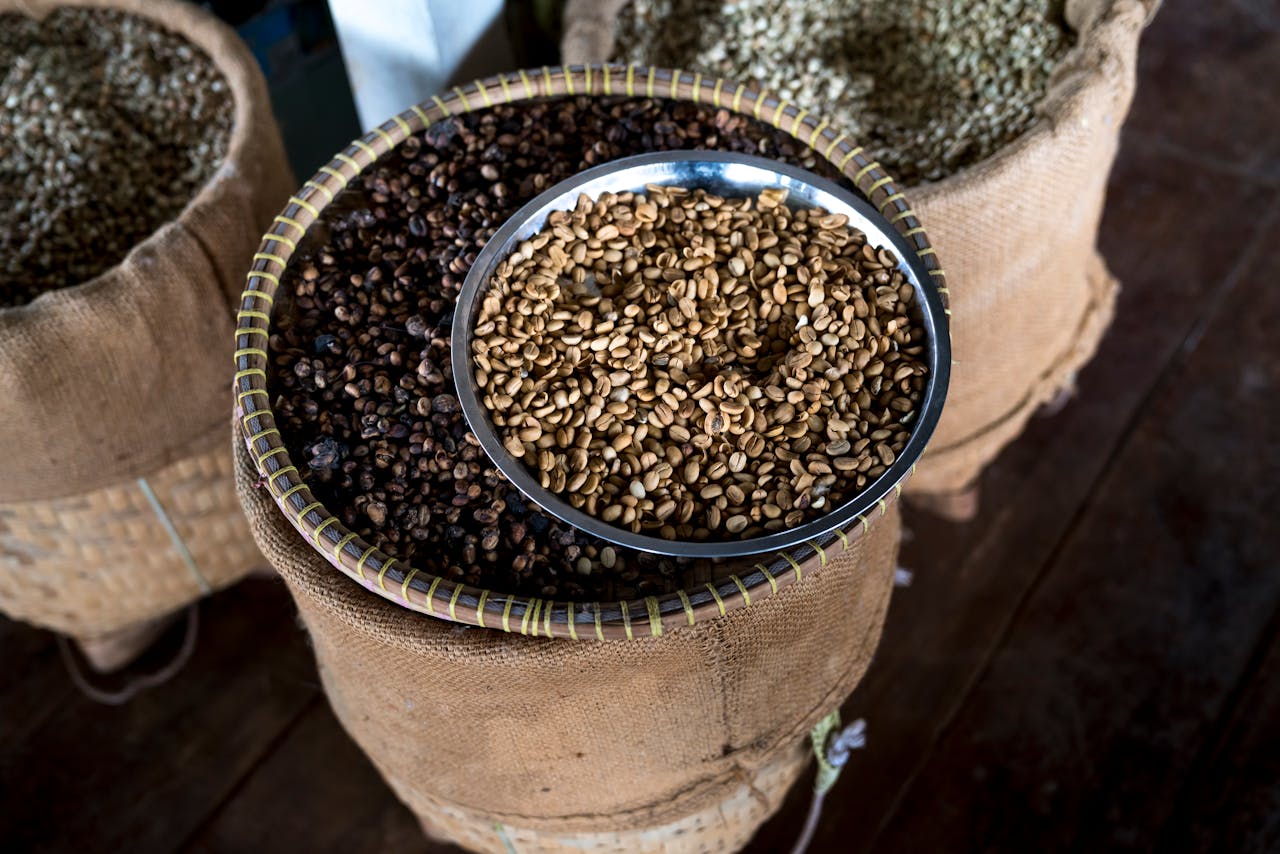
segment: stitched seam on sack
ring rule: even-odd
[[[234,288],[230,288],[227,282],[222,278],[222,273],[216,261],[216,257],[202,236],[194,229],[190,228],[184,220],[179,219],[175,224],[192,239],[204,256],[212,271],[225,307],[229,315],[233,315],[239,309],[243,288],[237,278]],[[257,241],[253,251],[257,251]]]
[[[487,821],[497,820],[507,824],[535,824],[603,820],[616,821],[620,819],[643,820],[647,823],[656,821],[663,824],[668,823],[668,813],[660,811],[660,807],[678,803],[687,796],[700,794],[703,789],[714,791],[728,783],[736,785],[742,782],[738,765],[733,764],[722,774],[696,781],[649,805],[613,812],[546,815],[530,815],[518,813],[495,812],[456,801],[445,799],[433,794],[414,792],[413,799],[424,801],[436,806],[464,810],[482,817]],[[670,816],[669,822],[677,822],[700,811],[700,806],[692,809],[682,810]],[[597,831],[583,830],[574,833],[592,833]],[[643,828],[637,827],[628,830],[639,830]]]
[[[837,683],[810,710],[795,727],[778,738],[765,748],[766,758],[770,758],[780,750],[782,745],[790,744],[794,739],[807,735],[816,723],[835,708],[839,707],[860,681],[869,667],[882,634],[892,593],[892,582],[889,581],[877,607],[877,617],[871,622],[859,643],[852,645]],[[845,687],[861,654],[869,649],[867,663],[862,673],[850,688]],[[888,563],[888,574],[892,577],[894,560]],[[871,637],[876,642],[868,647],[868,641]],[[864,580],[871,574],[863,570]],[[867,542],[864,537],[860,542]]]

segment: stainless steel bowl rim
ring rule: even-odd
[[[546,190],[513,214],[496,232],[476,258],[460,292],[454,314],[451,354],[457,396],[468,425],[489,457],[519,491],[546,512],[605,541],[646,552],[684,557],[725,558],[788,550],[809,541],[825,542],[837,530],[844,530],[871,511],[911,472],[938,423],[949,382],[951,362],[950,339],[944,303],[913,246],[862,196],[804,170],[765,158],[726,152],[684,151],[644,154],[619,159],[583,171]],[[519,243],[540,231],[551,211],[572,209],[581,193],[593,198],[607,192],[642,191],[647,183],[705,189],[726,197],[750,197],[767,187],[786,187],[789,207],[820,207],[850,216],[850,226],[863,231],[874,246],[892,245],[902,270],[917,292],[928,345],[928,374],[925,392],[908,442],[893,464],[873,482],[838,507],[793,529],[747,539],[707,541],[668,540],[619,528],[576,508],[541,486],[523,462],[509,454],[490,421],[477,392],[471,348],[474,320],[494,271]]]

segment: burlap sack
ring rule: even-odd
[[[908,495],[944,497],[970,489],[984,466],[1020,433],[1036,409],[1071,384],[1077,371],[1092,355],[1112,316],[1117,286],[1096,251],[1096,237],[1107,179],[1116,151],[1119,132],[1133,95],[1138,40],[1155,3],[1150,0],[1067,0],[1066,16],[1079,41],[1055,72],[1033,128],[996,155],[948,179],[906,189],[945,266],[950,286],[954,367],[946,408],[929,449],[907,487]],[[566,6],[562,53],[565,64],[605,61],[613,55],[613,22],[626,0],[571,0]]]
[[[0,0],[0,12],[42,16],[63,5],[106,7],[149,18],[204,50],[224,75],[235,101],[234,125],[225,162],[179,217],[136,246],[120,264],[82,285],[46,293],[25,306],[0,309],[0,446],[7,451],[0,487],[0,611],[82,638],[97,637],[163,615],[241,576],[259,562],[235,500],[224,442],[209,443],[211,434],[225,435],[226,365],[230,355],[235,320],[233,304],[260,237],[294,186],[263,79],[253,57],[231,29],[189,3],[151,0]]]
[[[225,366],[233,337],[234,309],[254,247],[294,186],[259,67],[234,31],[194,5],[172,0],[0,0],[0,13],[23,13],[40,17],[61,6],[110,8],[145,17],[179,34],[207,53],[226,79],[235,101],[234,125],[224,164],[177,218],[137,245],[120,264],[82,285],[46,293],[28,305],[0,310],[0,446],[10,450],[0,484],[0,502],[52,499],[98,489],[169,465],[197,439],[225,424]]]
[[[805,566],[802,580],[742,610],[659,636],[616,641],[538,639],[449,623],[408,611],[366,591],[335,569],[287,522],[260,481],[241,435],[236,435],[237,486],[259,546],[290,587],[311,636],[327,693],[340,720],[401,798],[431,828],[478,850],[505,851],[507,842],[519,838],[521,851],[725,850],[742,844],[774,809],[802,766],[801,743],[814,723],[840,704],[861,678],[876,647],[891,590],[899,532],[896,504],[825,568]],[[744,786],[759,808],[740,810]]]

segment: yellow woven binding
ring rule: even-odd
[[[326,186],[318,182],[308,179],[303,186],[323,193],[326,197],[328,202],[332,203],[334,196],[333,192]]]
[[[813,540],[808,540],[806,544],[810,545],[819,556],[821,566],[826,566],[827,562],[827,556],[823,547]]]
[[[807,144],[816,150],[817,147],[815,143],[817,139],[829,126],[829,121],[824,118],[812,129]]]
[[[338,519],[334,516],[330,516],[324,520],[313,530],[312,535],[313,540],[317,547],[321,546],[320,538],[325,530],[332,525],[338,523]]]
[[[770,585],[772,594],[776,594],[778,589],[777,581],[775,577],[764,564],[759,563],[754,566],[760,570]]]
[[[279,496],[278,501],[285,502],[293,495],[307,488],[306,484],[298,484],[283,493]]]
[[[294,228],[301,234],[305,234],[306,228],[295,219],[282,215],[278,215],[274,218],[274,222],[284,224]],[[340,159],[344,159],[352,164],[359,170],[359,166],[354,160],[344,155],[340,154],[334,156]]]
[[[853,184],[860,184],[863,178],[872,171],[880,167],[879,162],[874,160],[869,163],[853,177]]]
[[[625,634],[628,640],[632,640],[633,636],[631,622],[628,605],[626,601],[620,601],[620,606],[621,614],[623,622]]]
[[[875,191],[892,182],[892,178],[886,175],[875,181],[865,192],[865,193],[869,200]]]
[[[254,434],[247,439],[248,443],[254,443],[260,439],[272,434],[279,434],[278,428],[271,427]]]
[[[839,144],[847,140],[847,135],[841,134],[834,138],[828,146],[824,154],[825,159],[831,160],[833,151],[839,146]]]
[[[650,625],[651,636],[657,637],[662,636],[663,632],[659,603],[656,597],[650,596],[645,598],[645,603],[648,610]]]
[[[839,170],[843,173],[847,166],[848,162],[863,152],[864,149],[860,146],[852,148],[845,156],[839,165]]]
[[[715,601],[720,615],[723,616],[726,614],[726,610],[724,602],[719,593],[712,584],[706,584],[705,586],[707,590],[709,590]]]
[[[687,618],[688,625],[695,625],[695,615],[689,599],[686,593],[682,590],[677,592]]]
[[[463,589],[463,584],[455,584],[454,591],[450,598],[448,608],[450,619],[455,621],[457,620],[456,611],[456,605],[459,597]]]
[[[413,578],[418,574],[418,570],[410,568],[409,572],[405,576],[401,585],[401,597],[404,602],[409,603],[408,594],[409,586]]]
[[[334,558],[340,560],[341,558],[341,554],[346,545],[356,538],[356,533],[348,533],[334,546]],[[362,577],[362,573],[360,573],[361,579]]]
[[[274,481],[279,477],[290,472],[298,473],[297,467],[290,465],[277,470],[267,477],[268,484],[274,485]],[[276,450],[286,450],[282,448]]]
[[[275,274],[265,271],[252,270],[247,275],[247,279],[260,278],[270,281],[279,286],[280,283],[278,278]],[[261,291],[250,288],[248,292],[267,300],[269,303],[273,304],[274,300],[273,296]]]
[[[334,159],[351,166],[357,175],[361,173],[364,167],[356,160],[343,152],[340,152],[334,155]]]
[[[472,108],[464,92],[460,86],[453,87],[453,92],[457,95],[463,106],[463,110],[466,112],[470,112]]]
[[[426,596],[426,602],[427,612],[433,616],[437,616],[434,606],[436,591],[442,579],[438,576],[433,579],[432,583],[429,587]],[[415,569],[413,574],[417,574]]]
[[[295,205],[300,208],[308,211],[313,217],[318,218],[319,216],[319,210],[312,205],[307,201],[295,195],[289,197],[289,203]]]
[[[291,251],[296,251],[297,247],[296,242],[285,236],[277,234],[273,232],[267,232],[262,239],[282,243],[289,247]]]

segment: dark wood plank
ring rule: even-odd
[[[1280,240],[1280,201],[1268,210],[1269,226],[1228,282],[1229,293],[1205,330],[1187,340],[1186,356],[1144,407],[1139,425],[1016,621],[1001,648],[936,747],[877,845],[877,850],[1153,850],[1204,739],[1211,737],[1280,603],[1280,527],[1274,524],[1280,454],[1275,402],[1280,395],[1280,364],[1269,357],[1280,321],[1280,290],[1256,285],[1280,277],[1280,260],[1271,250]]]
[[[47,850],[169,852],[214,809],[319,692],[310,653],[294,620],[293,606],[279,581],[250,581],[213,598],[204,607],[200,642],[188,667],[169,684],[144,693],[122,708],[104,707],[66,692],[55,711],[20,739],[0,741],[0,839],[7,850]]]
[[[948,719],[953,715],[1071,523],[1091,496],[1148,392],[1177,353],[1257,232],[1247,213],[1265,208],[1272,195],[1265,187],[1221,173],[1187,170],[1180,159],[1139,142],[1124,145],[1114,173],[1100,240],[1104,252],[1123,285],[1116,321],[1095,359],[1080,376],[1080,397],[1054,418],[1034,420],[1027,433],[984,474],[984,483],[1000,483],[999,489],[984,489],[984,505],[969,538],[945,523],[917,514],[910,519],[916,535],[903,549],[903,562],[917,571],[913,585],[895,595],[877,659],[845,709],[845,717],[867,717],[870,741],[832,797],[840,799],[841,821],[825,823],[818,844],[861,846],[848,838],[852,827],[864,843],[888,816]],[[797,827],[800,817],[786,810],[760,834],[760,850],[779,844],[789,831],[774,837],[774,826]]]
[[[1268,852],[1280,850],[1280,733],[1275,722],[1280,721],[1280,634],[1273,634],[1261,661],[1225,729],[1225,733],[1200,767],[1188,777],[1189,783],[1164,834],[1161,850],[1208,852]]]
[[[458,851],[450,847],[429,845],[411,812],[396,799],[370,762],[344,732],[325,701],[318,699],[240,791],[199,833],[186,848],[199,852],[297,851],[351,854],[386,852],[431,852]]]
[[[1139,86],[1128,129],[1189,155],[1192,166],[1206,164],[1229,170],[1235,169],[1272,182],[1280,181],[1280,136],[1276,132],[1276,119],[1280,111],[1280,31],[1280,7],[1272,0],[1166,0],[1141,42],[1139,57]]]
[[[4,665],[0,670],[0,743],[24,740],[68,700],[74,690],[64,672],[52,634],[0,617],[0,648]],[[0,751],[0,765],[5,761],[5,755]]]

